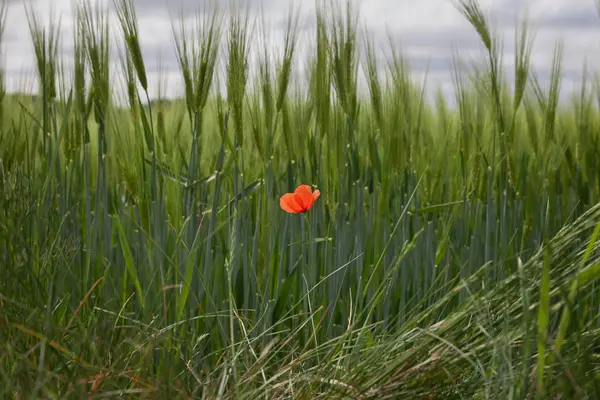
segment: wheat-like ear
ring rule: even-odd
[[[5,0],[0,0],[0,121],[3,121],[4,111],[3,100],[5,96],[6,92],[4,72],[4,65],[3,42],[8,10],[8,2]]]
[[[217,0],[210,0],[197,9],[195,23],[188,32],[185,15],[181,14],[178,28],[173,22],[171,23],[176,55],[183,81],[185,93],[185,100],[191,120],[196,115],[202,114],[206,105],[213,83],[216,78],[216,69],[219,59],[219,53],[223,28],[223,11]]]
[[[250,17],[249,7],[244,11],[236,7],[232,6],[228,23],[227,52],[226,77],[227,98],[234,124],[235,136],[238,146],[243,146],[244,140],[244,104],[246,93],[249,70],[249,65],[248,60],[250,48],[251,31],[252,27]]]
[[[284,50],[283,55],[279,63],[277,74],[277,87],[276,108],[277,112],[281,111],[284,99],[288,90],[297,42],[298,35],[299,13],[291,8],[288,14],[284,36]]]
[[[332,64],[333,82],[338,98],[346,114],[352,122],[356,120],[358,112],[358,75],[357,73],[359,64],[358,59],[357,14],[352,4],[349,0],[346,5],[345,9],[338,3],[334,3],[331,9],[332,15],[331,26],[331,44],[330,55]]]
[[[139,80],[140,84],[144,91],[148,91],[148,84],[146,70],[139,40],[139,32],[135,8],[132,0],[114,0],[115,5],[118,18],[121,25],[124,40]]]
[[[478,0],[454,0],[455,6],[459,11],[475,29],[480,37],[485,47],[488,51],[492,51],[492,47],[494,44],[490,26],[482,10]]]
[[[3,42],[6,25],[7,18],[8,12],[8,1],[6,0],[0,0],[0,43],[2,43]],[[2,54],[2,50],[0,46],[0,55]]]

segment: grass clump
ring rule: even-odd
[[[502,70],[501,42],[477,1],[457,1],[457,10],[470,22],[482,41],[484,63],[466,67],[457,56],[453,65],[455,107],[440,93],[429,103],[426,84],[415,84],[407,61],[390,39],[385,63],[370,33],[360,34],[358,14],[351,4],[317,7],[311,41],[303,48],[298,14],[291,9],[280,50],[269,45],[266,24],[248,9],[224,9],[219,2],[208,2],[191,21],[183,15],[173,23],[174,44],[183,84],[181,100],[150,99],[150,80],[133,1],[115,0],[111,6],[88,2],[74,6],[74,60],[69,66],[60,58],[58,24],[44,25],[31,6],[28,12],[40,90],[32,99],[0,90],[0,332],[0,395],[7,398],[143,397],[148,398],[598,398],[598,377],[599,181],[600,87],[585,75],[579,92],[560,102],[562,44],[556,45],[548,87],[537,78],[529,60],[534,39],[524,21],[515,34],[514,77]],[[281,211],[278,198],[304,182],[319,188],[321,196],[307,214],[293,215]],[[120,31],[115,42],[110,41],[108,20],[114,10]],[[0,5],[0,39],[6,19],[7,2]],[[118,99],[114,77],[120,77],[125,98]],[[116,71],[110,61],[115,54],[121,62]]]

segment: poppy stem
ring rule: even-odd
[[[302,261],[300,267],[300,274],[298,274],[298,283],[299,291],[298,295],[302,297],[302,293],[304,292],[303,284],[302,283],[306,275],[307,268],[306,257],[306,247],[305,228],[305,224],[306,214],[303,214],[301,220],[301,253]],[[305,299],[304,304],[304,312],[308,314],[308,301],[309,300]],[[302,334],[299,336],[304,343],[304,335]]]
[[[302,267],[299,276],[303,276],[305,274],[306,270],[306,248],[305,227],[305,222],[306,214],[303,214],[301,220],[301,244],[302,248],[301,253],[302,258],[301,267]]]

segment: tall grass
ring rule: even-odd
[[[360,32],[357,8],[350,4],[317,7],[308,51],[301,47],[299,15],[291,8],[280,49],[269,44],[264,21],[249,8],[225,8],[211,1],[192,18],[173,19],[173,40],[183,84],[181,99],[153,101],[133,1],[115,0],[111,6],[86,1],[74,6],[74,59],[66,65],[59,52],[59,24],[42,22],[32,5],[27,8],[40,85],[36,101],[0,90],[0,139],[0,393],[7,398],[145,397],[150,398],[546,398],[597,398],[600,391],[597,378],[598,310],[599,157],[600,89],[585,74],[579,93],[560,103],[562,44],[556,46],[549,83],[541,82],[530,64],[533,39],[525,21],[516,31],[514,71],[504,72],[500,39],[476,0],[458,0],[455,8],[471,23],[485,50],[483,63],[470,67],[455,57],[453,73],[455,108],[440,93],[432,105],[426,100],[427,82],[416,84],[407,62],[390,36],[385,61],[372,35]],[[290,216],[279,209],[278,198],[302,182],[316,186],[323,194],[307,214]],[[120,31],[114,43],[109,34],[109,16],[114,9]],[[115,75],[127,94],[124,103],[116,100]],[[0,34],[7,11],[4,1],[0,10]],[[111,70],[111,57],[120,57],[120,70]]]

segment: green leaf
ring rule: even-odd
[[[125,264],[130,277],[133,281],[142,309],[144,308],[144,300],[143,293],[142,289],[134,263],[131,251],[125,234],[119,218],[116,215],[115,220],[119,235],[122,250],[125,260]]]
[[[147,145],[150,152],[154,152],[154,140],[152,130],[142,103],[141,100],[138,100],[140,104],[140,115],[141,115],[144,134],[144,137]]]

